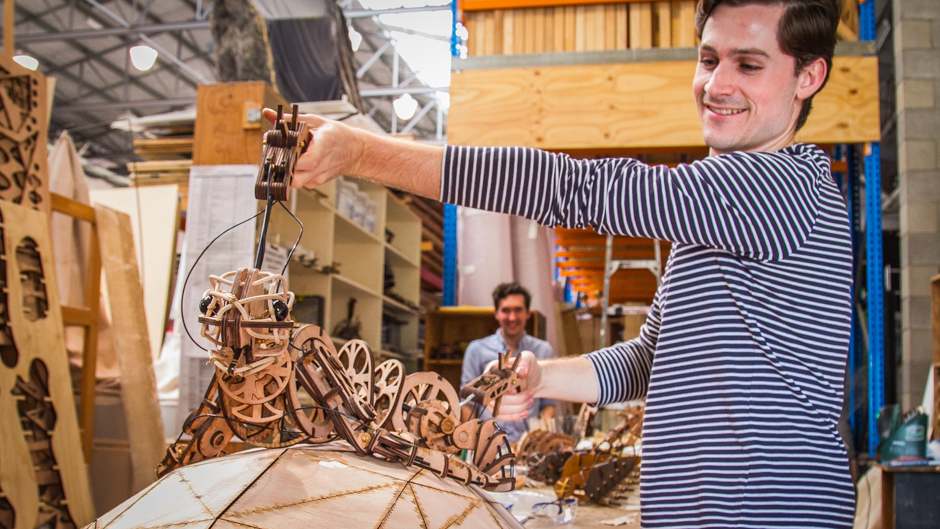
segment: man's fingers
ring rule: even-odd
[[[299,114],[298,119],[307,123],[309,129],[315,129],[324,123],[325,119],[317,115],[311,114]],[[262,117],[266,119],[273,124],[277,117],[277,113],[275,109],[265,108],[262,111]],[[289,108],[284,110],[284,117],[289,118],[291,114]]]

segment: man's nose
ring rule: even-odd
[[[735,88],[734,83],[734,78],[733,65],[726,62],[721,62],[712,70],[711,75],[705,85],[705,92],[711,97],[716,98],[726,96],[732,94]]]

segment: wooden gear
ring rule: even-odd
[[[209,278],[211,283],[200,304],[201,335],[214,344],[208,355],[216,370],[201,406],[188,417],[181,436],[169,449],[157,473],[163,476],[177,467],[220,455],[234,434],[252,445],[277,448],[304,442],[321,443],[339,438],[349,443],[360,455],[370,454],[411,466],[432,470],[440,476],[489,490],[506,491],[515,488],[516,480],[507,473],[514,457],[494,419],[460,422],[456,390],[435,373],[416,373],[403,378],[404,369],[398,360],[389,360],[375,367],[367,343],[352,339],[337,353],[330,338],[317,326],[296,324],[289,318],[295,295],[283,290],[284,279],[279,275],[248,268]],[[470,463],[451,456],[461,450],[472,450],[474,457]]]

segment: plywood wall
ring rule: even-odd
[[[691,88],[696,65],[694,61],[632,63],[464,70],[452,74],[448,134],[450,143],[458,145],[491,146],[516,145],[554,150],[637,148],[701,148],[704,144]],[[879,140],[880,134],[876,57],[836,57],[828,85],[814,98],[814,108],[806,125],[796,137],[800,141],[823,143],[858,143]]]

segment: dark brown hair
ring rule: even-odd
[[[782,51],[796,60],[795,76],[799,74],[804,68],[819,58],[824,58],[827,69],[821,90],[828,80],[831,69],[836,39],[836,34],[841,12],[841,0],[699,0],[695,20],[695,29],[700,40],[706,21],[717,6],[722,4],[734,7],[757,4],[783,6],[785,10],[780,20],[777,32],[777,41]],[[796,125],[796,131],[803,127],[811,109],[813,95],[804,101]]]
[[[531,296],[528,290],[523,287],[516,282],[499,284],[494,290],[492,294],[495,309],[498,310],[500,302],[507,297],[511,295],[522,295],[524,298],[524,303],[527,311],[530,308]]]

